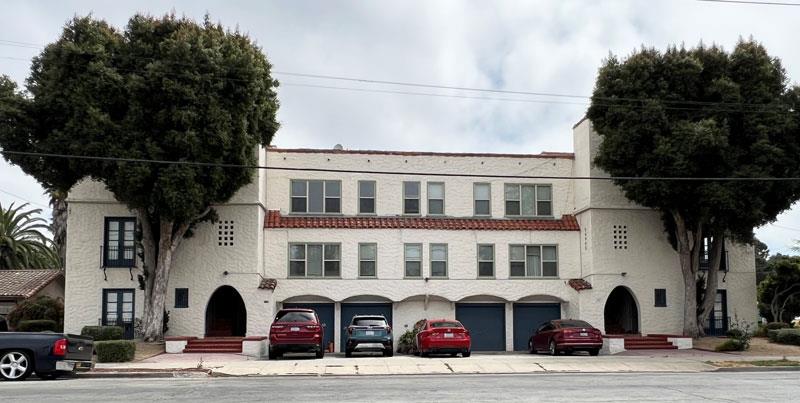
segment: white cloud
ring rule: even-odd
[[[53,41],[69,18],[91,12],[119,27],[137,10],[157,14],[172,10],[199,19],[208,11],[214,20],[249,33],[263,47],[276,70],[464,86],[590,95],[598,66],[610,52],[624,56],[644,44],[661,48],[674,43],[717,43],[731,49],[740,36],[753,36],[784,61],[790,77],[800,78],[800,49],[786,35],[786,28],[796,25],[796,13],[788,8],[666,0],[631,1],[556,0],[484,2],[480,1],[300,1],[244,1],[232,2],[186,1],[108,2],[100,1],[35,3],[19,1],[5,1],[0,19],[0,39],[38,43]],[[583,106],[508,102],[367,93],[285,86],[280,88],[282,128],[275,139],[277,146],[331,147],[338,142],[349,148],[516,152],[571,151],[571,126],[583,116]],[[46,205],[37,184],[16,169],[0,163],[0,188]],[[771,225],[757,231],[773,251],[782,251],[800,234]],[[22,83],[30,66],[24,62],[0,58],[0,71]],[[0,46],[0,56],[28,58],[36,54],[34,49]],[[800,206],[777,220],[781,227],[800,228]],[[371,88],[371,85],[313,80],[316,84]],[[285,83],[308,83],[312,80],[278,76]],[[7,204],[13,198],[0,192],[0,201]]]

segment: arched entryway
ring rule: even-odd
[[[623,286],[617,286],[610,294],[605,304],[604,313],[605,330],[606,334],[634,334],[639,333],[639,315],[637,303],[631,291],[627,288]]]
[[[239,293],[233,287],[225,285],[220,287],[214,292],[209,300],[206,310],[206,337],[228,337],[233,336],[244,337],[246,333],[246,310],[244,302]]]

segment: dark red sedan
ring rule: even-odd
[[[553,320],[543,323],[529,339],[529,353],[547,352],[552,355],[556,355],[560,352],[564,352],[570,354],[575,351],[586,351],[593,356],[597,356],[603,344],[602,333],[585,321],[568,319],[570,320]]]
[[[433,320],[425,320],[421,326],[416,338],[416,350],[421,356],[425,357],[432,353],[437,354],[448,354],[455,356],[460,353],[465,357],[469,357],[471,353],[471,339],[469,331],[457,320],[439,319]]]

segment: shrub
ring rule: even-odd
[[[767,333],[768,338],[770,342],[777,342],[777,335],[779,330],[768,330]]]
[[[731,328],[726,332],[726,336],[729,338],[740,338],[742,337],[742,333],[741,329],[735,328]]]
[[[775,330],[787,328],[790,328],[791,326],[790,324],[783,322],[768,322],[766,326],[768,330]]]
[[[754,332],[754,337],[767,337],[767,333],[768,329],[765,325],[759,324],[757,328]]]
[[[111,362],[125,362],[133,360],[135,354],[136,346],[134,342],[129,340],[110,340],[106,341],[99,341],[94,343],[94,347],[97,354],[97,361],[102,363]]]
[[[44,319],[42,320],[23,320],[18,323],[16,330],[22,332],[41,332],[46,331],[57,332],[59,327],[55,321],[51,320]]]
[[[86,326],[82,328],[81,333],[82,336],[88,336],[92,337],[94,341],[98,341],[117,340],[122,339],[124,332],[122,327],[118,326]]]
[[[734,351],[741,351],[749,349],[752,336],[751,328],[751,324],[744,321],[740,321],[736,316],[727,333],[729,340],[734,340],[739,345],[740,349]],[[723,350],[727,352],[732,350]]]
[[[782,344],[796,345],[800,346],[800,329],[782,329],[776,331],[775,338],[775,342]]]
[[[36,320],[49,320],[54,321],[57,325],[56,331],[61,331],[63,324],[63,318],[64,310],[62,301],[48,296],[40,296],[25,300],[18,305],[8,314],[7,319],[10,328],[19,330],[18,326],[21,321]]]
[[[745,350],[744,345],[740,343],[737,339],[728,339],[719,345],[715,347],[715,351],[741,351]]]

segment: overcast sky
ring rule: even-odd
[[[470,87],[590,95],[599,65],[609,53],[625,56],[641,45],[663,48],[670,44],[716,43],[730,50],[739,38],[752,36],[763,43],[771,54],[782,59],[792,81],[800,81],[800,51],[795,36],[800,7],[713,3],[690,0],[646,0],[412,1],[170,1],[52,1],[4,1],[0,10],[0,74],[6,74],[21,84],[29,73],[29,59],[40,51],[33,46],[11,46],[4,40],[44,45],[56,39],[68,18],[90,13],[122,29],[133,13],[162,14],[171,11],[200,20],[206,12],[226,26],[248,32],[263,48],[276,71],[317,74]],[[279,119],[282,125],[273,143],[278,146],[328,148],[340,142],[347,148],[440,151],[537,153],[543,151],[572,151],[572,125],[582,118],[586,107],[581,105],[407,95],[303,87],[296,84],[464,95],[499,98],[521,98],[514,96],[396,87],[276,75],[281,82]],[[47,199],[35,181],[4,161],[0,162],[0,203],[28,201],[46,209]],[[757,236],[768,244],[772,252],[786,252],[795,239],[800,238],[800,205],[780,216],[775,224],[757,230]],[[550,101],[554,98],[526,98]]]

